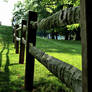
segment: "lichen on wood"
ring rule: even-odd
[[[17,31],[21,31],[21,27],[20,27],[15,30]]]
[[[53,57],[46,54],[44,53],[46,52],[43,52],[35,47],[33,47],[33,46],[30,42],[29,47],[29,49],[30,47],[29,52],[42,64],[51,72],[56,76],[64,83],[69,87],[73,89],[73,92],[82,92],[82,72],[78,69],[71,65],[57,59]]]
[[[26,44],[26,39],[25,41],[24,37],[22,37],[22,42],[25,46]]]
[[[70,7],[72,8],[68,8],[64,10],[61,10],[57,12],[51,16],[48,17],[43,19],[39,22],[37,22],[37,26],[39,29],[46,30],[53,28],[59,27],[71,24],[78,23],[80,22],[80,7]]]

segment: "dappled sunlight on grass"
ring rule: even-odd
[[[82,62],[81,55],[78,54],[74,55],[76,54],[63,53],[55,53],[47,52],[47,54],[48,54],[55,57],[56,58],[67,63],[72,65],[76,67],[81,70],[82,68],[82,63],[81,60]]]

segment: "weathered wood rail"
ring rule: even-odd
[[[36,32],[37,28],[47,30],[53,28],[68,25],[66,24],[80,23],[80,7],[72,7],[74,8],[64,9],[66,10],[61,10],[58,12],[49,17],[45,18],[47,19],[42,19],[41,21],[37,22],[37,14],[34,12],[29,11],[29,15],[27,23],[27,27],[26,25],[25,28],[22,20],[22,28],[17,29],[15,32],[15,39],[16,37],[16,31],[17,31],[21,29],[21,34],[20,54],[20,63],[23,64],[24,62],[24,50],[26,44],[26,63],[25,80],[25,89],[28,90],[32,91],[33,87],[34,68],[34,58],[35,58],[42,64],[51,72],[56,76],[64,83],[69,87],[72,88],[73,92],[84,92],[83,90],[85,89],[85,86],[81,86],[86,83],[84,81],[82,85],[82,77],[86,79],[87,81],[87,78],[82,76],[82,72],[73,66],[57,59],[53,57],[46,54],[40,50],[35,47],[36,43]],[[25,33],[23,32],[27,32],[27,40],[25,38]],[[89,92],[88,91],[88,87],[86,87],[86,89],[87,91],[85,91],[85,92]],[[84,76],[85,75],[85,71],[83,71]],[[83,52],[83,56],[85,56],[84,54]],[[16,40],[15,43],[16,45]],[[84,43],[83,45],[85,46]],[[17,50],[17,45],[16,48]],[[82,36],[84,36],[83,34]],[[23,47],[21,46],[25,46]],[[81,9],[82,11],[82,8]],[[82,15],[81,16],[82,18]],[[83,28],[83,25],[82,26]],[[87,72],[86,73],[87,75]]]
[[[76,23],[80,23],[80,7],[78,6],[79,7],[75,7],[64,9],[66,10],[61,10],[57,12],[51,16],[48,17],[43,19],[40,21],[34,22],[29,23],[32,24],[32,25],[35,29],[37,26],[38,29],[45,30],[50,30],[48,29],[59,27],[68,25]]]

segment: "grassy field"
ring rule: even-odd
[[[4,26],[0,26],[0,92],[28,92],[24,90],[24,86],[25,72],[25,64],[19,64],[19,54],[15,54],[14,44],[12,42],[12,28],[10,27]],[[57,58],[63,61],[73,65],[79,69],[81,70],[81,45],[79,41],[59,41],[48,39],[43,39],[39,37],[37,37],[37,48],[39,48],[43,51],[44,51],[48,54]],[[62,84],[60,80],[59,80],[52,74],[42,65],[36,60],[35,63],[34,83],[34,88],[33,92],[70,92],[66,86],[67,85]]]

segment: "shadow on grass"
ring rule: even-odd
[[[61,85],[60,85],[56,83],[55,84],[55,80],[53,83],[53,80],[48,80],[44,78],[40,78],[40,80],[39,81],[35,81],[34,84],[34,88],[33,92],[71,92],[71,90],[67,88],[65,88],[63,87],[62,89]]]
[[[4,68],[3,71],[0,72],[0,92],[7,92],[5,91],[10,92],[11,92],[9,89],[10,75],[9,66],[10,62],[9,57],[9,43],[5,44],[7,43],[4,43],[4,46],[1,53],[0,54],[1,60],[0,61],[1,63],[2,62],[2,53],[4,50],[5,49],[7,49],[6,55],[5,53],[6,59],[5,66],[1,68]],[[2,63],[1,64],[2,67]]]
[[[3,52],[5,49],[5,42],[4,45],[1,51],[0,52],[0,69],[2,65],[2,56]]]
[[[81,45],[79,41],[69,41],[71,40],[67,41],[63,40],[65,41],[61,40],[57,41],[59,40],[44,39],[39,39],[41,38],[37,39],[37,43],[40,43],[36,45],[38,46],[37,47],[44,51],[45,52],[50,52],[54,53],[52,52],[59,53],[68,53],[73,55],[74,54],[80,54],[81,56]]]
[[[19,77],[19,79],[12,80],[11,77],[11,76],[15,75],[13,76],[17,76],[18,72],[15,72],[18,70],[11,71],[10,67],[13,65],[17,65],[19,63],[14,63],[10,64],[10,57],[9,56],[10,52],[9,51],[11,47],[12,41],[12,33],[11,35],[12,32],[11,31],[13,30],[7,31],[7,29],[5,30],[0,30],[0,43],[1,47],[0,48],[1,48],[0,53],[0,92],[26,92],[22,90],[21,87],[22,84],[24,84],[19,81],[21,81]]]
[[[15,86],[14,82],[15,83],[20,80],[17,80],[13,82],[11,80],[10,76],[13,75],[17,75],[15,73],[11,72],[12,71],[8,68],[11,66],[16,64],[17,63],[11,64],[10,63],[9,52],[11,44],[12,44],[12,32],[11,27],[9,30],[9,28],[5,26],[1,26],[3,27],[0,27],[0,49],[1,47],[0,54],[0,92],[14,92],[16,87],[20,86],[16,84]],[[22,92],[18,90],[18,91],[15,92]]]
[[[18,65],[20,64],[18,63],[11,63],[13,64],[9,64],[9,66]]]
[[[12,78],[9,76],[14,76],[18,77],[16,76],[20,73],[16,72],[15,73],[16,69],[13,73],[9,68],[9,67],[13,65],[17,65],[19,63],[10,64],[9,51],[9,43],[5,44],[4,45],[4,46],[1,51],[0,54],[0,65],[2,69],[1,68],[0,75],[0,92],[25,92],[24,89],[21,88],[23,83],[25,82],[21,82],[21,78],[16,79],[13,81],[12,82],[10,78]],[[5,54],[6,51],[5,58],[6,58],[4,62],[3,63],[2,55],[3,51]],[[5,52],[4,51],[5,49]]]
[[[40,47],[43,51],[53,53],[53,52],[56,53],[68,53],[73,55],[74,54],[81,54],[81,51],[77,49],[72,47],[73,48],[60,47],[51,47],[47,46],[49,47]]]
[[[7,75],[6,79],[8,83],[9,86],[9,74],[10,76],[9,71],[9,66],[10,62],[9,57],[9,44],[7,44],[7,48],[6,46],[7,50],[6,57],[6,63],[4,69],[4,70]]]

